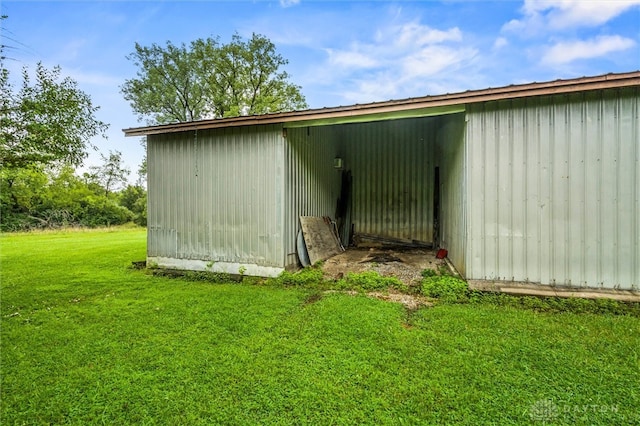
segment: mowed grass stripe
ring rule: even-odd
[[[308,304],[311,290],[263,284],[219,284],[158,277],[130,268],[131,262],[145,258],[145,230],[123,230],[1,235],[1,320],[2,424],[493,424],[534,424],[536,403],[549,400],[556,409],[548,420],[556,424],[631,424],[639,420],[640,335],[639,318],[588,314],[552,314],[492,305],[444,305],[407,312],[401,305],[358,296],[328,293]]]

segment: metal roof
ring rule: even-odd
[[[625,73],[613,73],[597,76],[513,85],[447,94],[353,105],[258,115],[202,120],[136,128],[123,129],[125,136],[137,136],[229,127],[234,127],[269,124],[282,124],[286,127],[295,127],[381,120],[445,114],[464,111],[465,104],[537,96],[564,94],[586,91],[635,86],[640,86],[640,71]]]

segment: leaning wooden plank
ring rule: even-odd
[[[319,261],[325,260],[342,252],[339,242],[333,232],[330,223],[327,223],[324,218],[320,217],[306,216],[300,216],[300,222],[302,231],[310,262],[312,265]]]

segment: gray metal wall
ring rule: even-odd
[[[339,156],[344,162],[344,169],[352,171],[353,183],[351,203],[355,233],[431,243],[433,238],[433,212],[434,168],[436,164],[436,144],[441,118],[437,117],[420,118],[287,129],[287,154],[288,160],[287,185],[287,235],[285,243],[288,256],[287,265],[295,262],[295,236],[299,227],[297,218],[301,215],[335,216],[336,205],[340,192],[341,174],[332,167],[334,158]]]
[[[468,234],[466,276],[472,279],[519,281],[556,285],[635,289],[640,285],[640,170],[638,160],[640,153],[639,88],[625,89],[477,104],[469,107],[467,118],[467,160],[468,164],[467,199]]]
[[[286,170],[285,233],[284,245],[286,257],[285,266],[297,265],[296,247],[295,243],[299,227],[299,216],[328,216],[334,218],[337,200],[339,196],[340,186],[340,172],[334,169],[333,161],[337,153],[336,146],[335,125],[326,127],[287,128],[287,143],[285,147],[287,162]]]
[[[459,272],[464,275],[466,271],[466,199],[466,163],[465,114],[453,114],[439,117],[437,123],[437,153],[436,157],[440,172],[440,234],[436,246],[447,249],[449,258]]]
[[[148,256],[178,259],[212,260],[218,262],[248,263],[266,266],[282,267],[284,259],[283,247],[284,147],[281,126],[250,127],[148,136],[148,181],[149,185],[148,214]]]
[[[342,125],[339,134],[339,143],[345,162],[345,166],[353,172],[352,206],[355,233],[431,243],[433,239],[433,205],[436,129],[437,118],[429,118],[406,119],[369,123]]]

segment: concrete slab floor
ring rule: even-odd
[[[574,297],[592,299],[604,298],[628,302],[640,302],[640,292],[623,290],[556,287],[529,283],[468,280],[469,286],[472,290],[499,292],[516,295],[528,296],[551,297]]]

